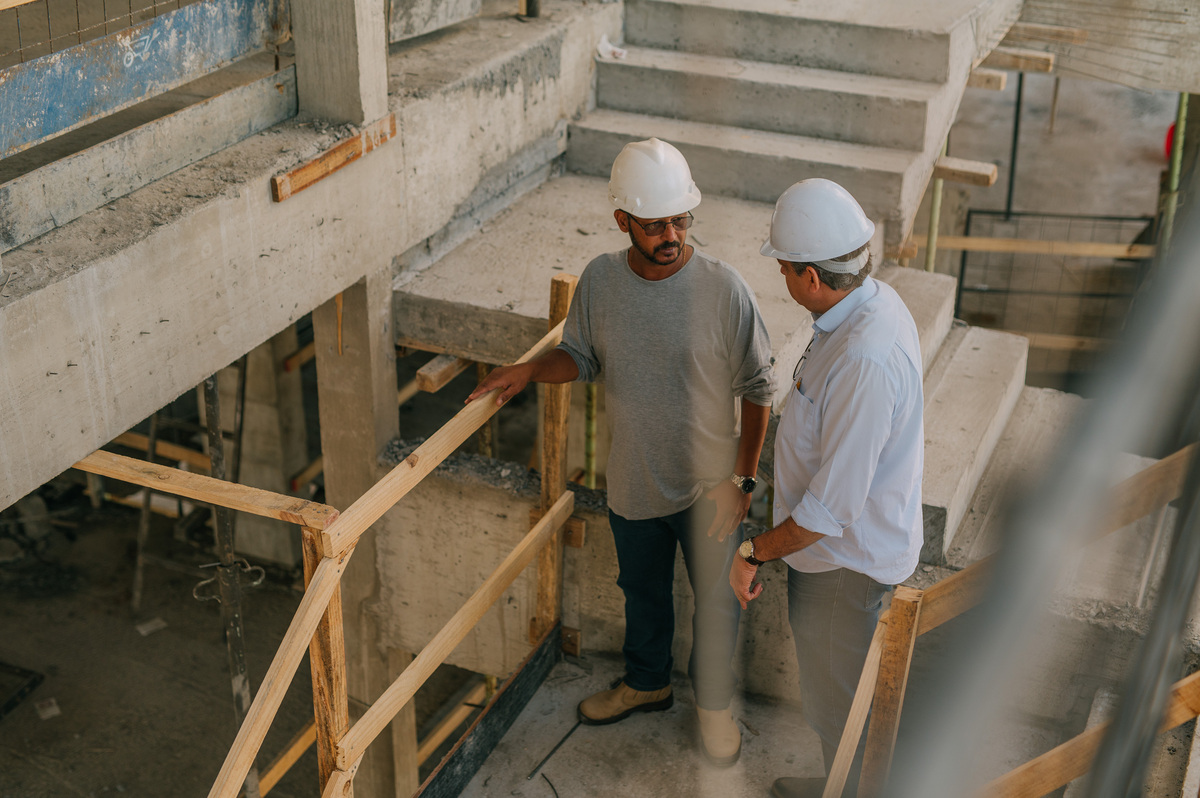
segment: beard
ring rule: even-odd
[[[629,234],[631,245],[644,257],[648,260],[659,265],[669,265],[675,262],[683,254],[684,246],[683,241],[665,242],[650,250],[645,247],[637,241],[631,227]],[[663,253],[674,249],[675,255],[667,255]]]

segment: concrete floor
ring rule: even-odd
[[[730,768],[719,768],[709,764],[698,750],[694,700],[685,678],[674,681],[675,705],[668,711],[633,716],[615,725],[598,727],[580,725],[531,780],[528,775],[576,723],[576,704],[591,693],[607,688],[624,671],[621,661],[594,657],[582,660],[568,659],[558,665],[462,795],[466,798],[506,795],[531,797],[603,795],[756,797],[766,795],[774,778],[785,775],[815,777],[823,775],[819,740],[793,709],[780,707],[747,695],[735,701],[734,714],[743,735],[742,758]]]

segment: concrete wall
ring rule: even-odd
[[[390,56],[390,107],[398,119],[399,137],[283,203],[271,202],[269,178],[311,160],[353,130],[300,119],[270,128],[4,254],[0,317],[0,508],[8,505],[284,328],[318,305],[445,226],[484,175],[586,105],[594,46],[601,34],[617,35],[621,6],[547,2],[545,18],[529,25],[500,14],[469,21],[451,36]]]

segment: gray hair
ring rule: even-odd
[[[810,267],[814,269],[821,283],[836,291],[852,290],[862,285],[865,279],[870,273],[873,265],[871,257],[868,253],[867,263],[856,273],[851,274],[830,272],[811,262],[792,262],[791,265],[797,274],[801,274],[805,269]],[[839,262],[849,261],[858,257],[870,245],[868,243],[849,253],[830,259]]]

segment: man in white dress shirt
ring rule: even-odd
[[[795,637],[804,717],[821,738],[826,772],[831,767],[886,592],[914,573],[922,543],[921,481],[923,461],[922,364],[916,327],[908,310],[892,288],[871,278],[868,244],[875,228],[851,195],[831,180],[811,179],[794,184],[777,201],[769,237],[761,253],[778,260],[791,297],[814,315],[813,337],[787,389],[776,439],[774,528],[741,544],[729,580],[743,608],[763,590],[753,579],[761,562],[782,558],[788,564],[789,620]],[[825,779],[780,778],[771,790],[779,798],[821,796]],[[852,766],[846,794],[855,795],[865,735]]]

